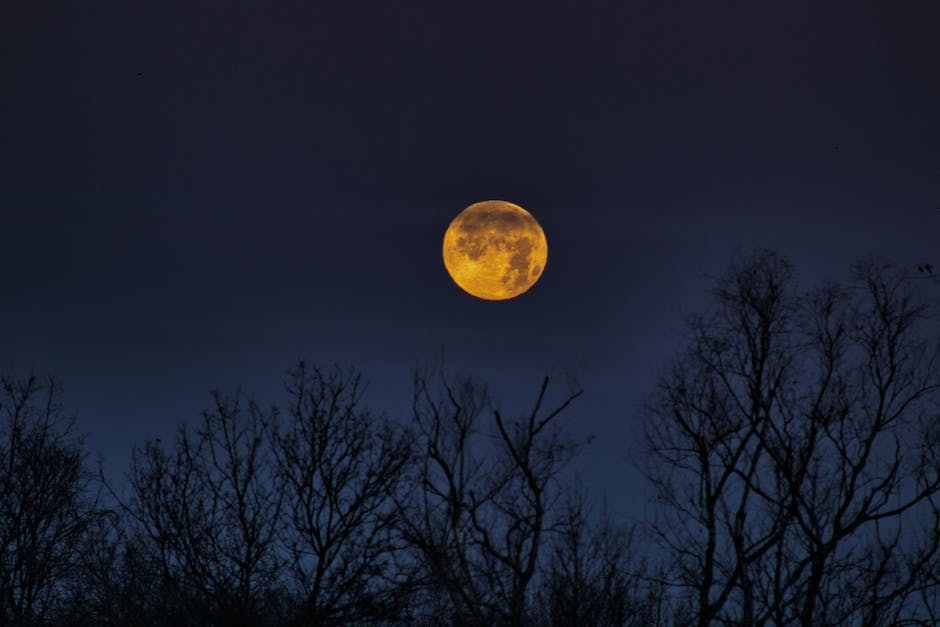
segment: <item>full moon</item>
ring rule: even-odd
[[[472,296],[487,300],[504,300],[516,297],[531,288],[541,276],[547,262],[547,242],[541,226],[528,211],[510,202],[499,200],[489,200],[470,205],[454,218],[444,235],[443,246],[443,261],[448,272],[457,285]]]

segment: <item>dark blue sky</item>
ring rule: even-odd
[[[133,443],[168,432],[207,404],[209,388],[243,386],[264,401],[274,400],[284,371],[295,359],[356,364],[371,378],[370,400],[393,413],[406,414],[412,364],[444,357],[452,370],[472,370],[490,378],[503,404],[528,403],[545,371],[578,369],[587,393],[568,415],[573,433],[599,435],[582,464],[587,482],[621,504],[634,499],[634,472],[622,461],[632,437],[635,410],[673,349],[681,312],[700,306],[707,284],[702,275],[718,273],[738,247],[771,246],[791,256],[806,280],[844,272],[851,261],[870,252],[905,264],[940,258],[940,4],[924,2],[478,2],[463,10],[453,3],[333,2],[51,2],[14,0],[0,7],[2,158],[0,173],[0,372],[48,371],[60,376],[89,441],[119,471]],[[549,241],[549,262],[540,283],[515,301],[477,301],[450,283],[440,260],[440,242],[448,222],[468,204],[493,197],[517,202],[539,218]]]

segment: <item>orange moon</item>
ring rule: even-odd
[[[504,300],[514,298],[531,288],[543,273],[547,260],[547,241],[540,225],[528,211],[512,203],[501,200],[489,200],[470,205],[454,218],[444,235],[443,246],[443,260],[448,273],[457,285],[472,296],[487,300]]]

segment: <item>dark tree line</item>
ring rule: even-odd
[[[688,603],[696,625],[853,625],[940,624],[938,587],[940,572],[940,361],[937,312],[929,308],[925,286],[910,272],[869,261],[857,264],[849,281],[800,290],[791,264],[774,253],[762,253],[737,259],[726,274],[714,282],[711,308],[689,320],[687,347],[661,379],[646,411],[647,475],[657,490],[658,516],[646,526],[667,555],[664,581]]]
[[[579,486],[570,466],[586,445],[568,436],[563,424],[582,392],[576,383],[544,379],[527,406],[510,413],[494,404],[483,381],[442,371],[415,370],[411,417],[388,416],[365,405],[363,376],[356,369],[318,368],[300,362],[289,372],[281,400],[265,407],[243,392],[211,394],[211,406],[194,421],[180,424],[172,443],[155,439],[135,448],[123,483],[111,486],[95,471],[54,380],[4,378],[0,400],[0,624],[23,625],[667,625],[934,625],[940,618],[940,326],[930,305],[934,283],[901,268],[864,262],[844,281],[803,289],[788,261],[770,251],[740,257],[713,283],[709,308],[689,318],[685,346],[664,372],[637,422],[643,433],[631,444],[656,496],[638,525],[617,518]]]

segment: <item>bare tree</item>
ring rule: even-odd
[[[95,520],[78,541],[78,549],[81,553],[80,565],[66,583],[63,592],[64,599],[52,623],[72,627],[143,627],[174,624],[178,619],[164,600],[159,569],[145,559],[139,543],[128,537],[123,518],[116,510]]]
[[[593,511],[585,491],[579,486],[571,488],[560,510],[549,545],[550,549],[544,575],[539,585],[537,623],[559,627],[575,627],[583,625],[652,627],[668,624],[671,609],[661,584],[649,580],[645,575],[646,566],[634,546],[634,527],[618,523],[606,507],[599,513]]]
[[[412,461],[411,438],[407,432],[383,417],[373,415],[362,403],[363,386],[361,372],[336,368],[327,371],[300,363],[291,372],[287,387],[289,401],[287,425],[278,433],[275,447],[278,464],[277,478],[285,500],[286,522],[281,540],[289,558],[290,581],[299,594],[297,618],[305,624],[349,624],[391,619],[400,614],[407,571],[400,567],[401,544],[397,536],[397,512],[394,501]]]
[[[21,380],[4,377],[0,382],[0,490],[0,622],[23,625],[49,621],[60,601],[62,588],[73,576],[80,563],[79,539],[103,512],[98,505],[98,489],[93,476],[87,469],[83,439],[75,432],[74,418],[64,413],[61,398],[61,385],[51,377],[44,380],[31,376]]]
[[[853,280],[843,285],[830,284],[799,294],[790,263],[773,253],[763,252],[735,260],[728,272],[716,281],[710,310],[690,319],[688,347],[661,379],[645,414],[647,473],[657,490],[658,518],[650,528],[670,557],[671,583],[694,601],[697,624],[887,625],[903,619],[920,620],[927,607],[917,599],[937,597],[935,573],[940,529],[937,497],[940,490],[940,454],[937,433],[939,379],[936,322],[917,293],[909,273],[869,262],[856,265]]]
[[[275,549],[282,498],[274,483],[274,463],[268,445],[273,416],[239,394],[230,399],[214,392],[214,409],[204,412],[196,429],[180,425],[174,448],[170,451],[158,440],[147,443],[143,449],[135,449],[129,474],[130,498],[122,501],[130,526],[128,533],[139,563],[147,564],[159,573],[161,594],[152,598],[166,619],[181,624],[221,621],[230,624],[255,624],[271,609],[265,605],[276,586],[281,557]]]
[[[426,619],[450,624],[523,625],[528,619],[534,579],[544,552],[545,536],[552,523],[552,508],[562,493],[559,474],[576,452],[575,444],[564,437],[555,420],[582,392],[574,388],[553,407],[546,408],[549,379],[545,377],[531,410],[515,419],[506,419],[498,409],[493,409],[488,432],[481,424],[483,412],[492,408],[485,386],[468,376],[450,380],[442,374],[436,379],[416,372],[414,379],[414,417],[419,433],[420,466],[417,491],[405,506],[404,533],[415,550],[431,594],[437,591],[438,615]]]

